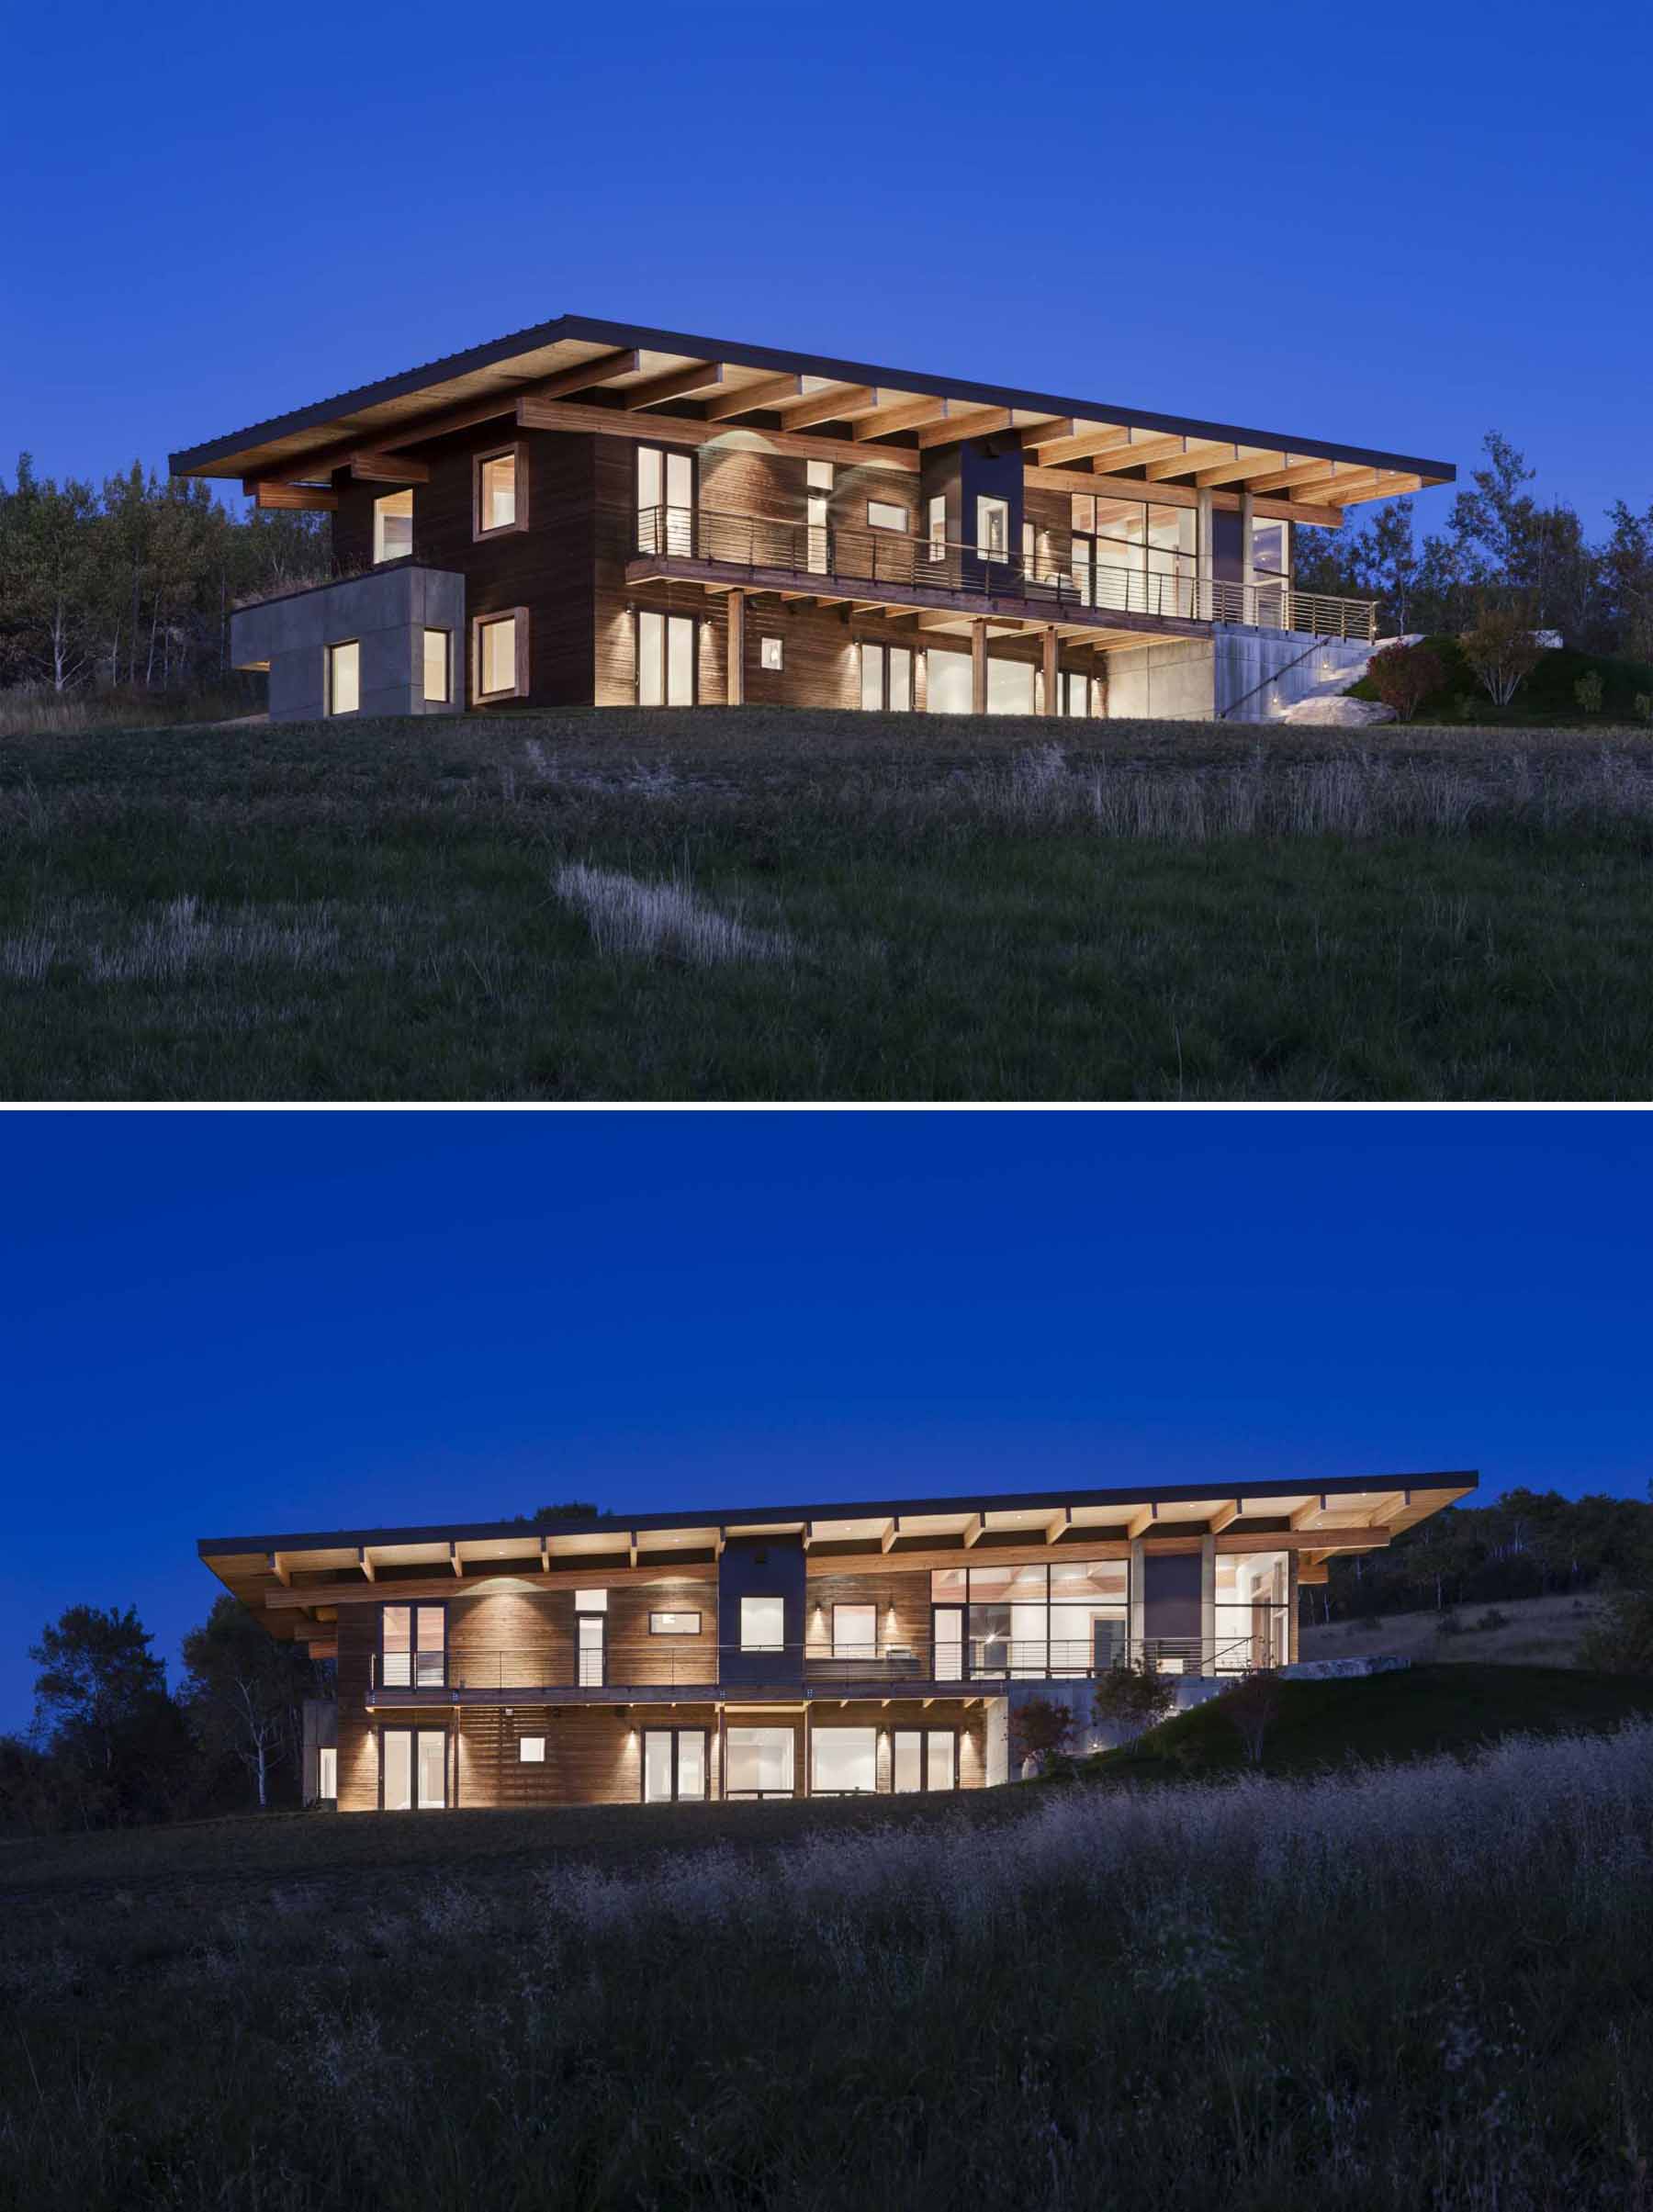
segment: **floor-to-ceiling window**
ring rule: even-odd
[[[645,1803],[703,1801],[707,1793],[707,1735],[703,1729],[649,1729],[643,1733],[643,1791]]]
[[[380,1803],[383,1810],[443,1809],[447,1805],[447,1736],[444,1728],[385,1728],[380,1731]]]
[[[870,1794],[877,1791],[877,1727],[815,1727],[811,1732],[811,1793],[816,1795]]]
[[[895,1729],[892,1740],[892,1787],[896,1793],[950,1791],[957,1787],[957,1733],[950,1729]]]
[[[692,454],[678,449],[639,444],[636,455],[636,544],[639,552],[688,556],[694,552],[695,459]]]
[[[862,708],[870,711],[901,713],[911,711],[913,704],[913,652],[911,648],[866,644],[860,646]]]
[[[792,1727],[730,1726],[726,1730],[725,1749],[725,1762],[724,1794],[728,1798],[791,1797],[794,1792],[794,1736]]]
[[[380,1642],[377,1686],[389,1690],[442,1688],[446,1684],[446,1609],[444,1601],[417,1604],[387,1604],[380,1607]]]
[[[1020,1678],[1085,1675],[1110,1665],[1125,1653],[1129,1619],[1129,1564],[1126,1560],[1087,1561],[1074,1559],[1035,1565],[986,1565],[937,1569],[931,1575],[933,1662],[936,1679],[956,1679],[962,1675]]]
[[[1281,1665],[1288,1659],[1289,1606],[1289,1574],[1288,1557],[1283,1551],[1235,1555],[1219,1554],[1215,1565],[1215,1672],[1231,1673]]]
[[[1196,509],[1088,494],[1075,495],[1072,498],[1072,564],[1076,593],[1084,605],[1186,616],[1195,613],[1198,517]]]
[[[637,699],[640,706],[691,705],[695,702],[695,618],[686,615],[669,615],[647,609],[636,612]]]

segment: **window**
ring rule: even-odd
[[[783,640],[778,636],[763,636],[760,641],[760,666],[764,670],[780,671],[783,665]]]
[[[1069,671],[1059,671],[1057,679],[1058,694],[1057,713],[1067,717],[1088,717],[1090,713],[1090,679],[1086,674]]]
[[[545,1759],[545,1738],[542,1735],[524,1735],[518,1740],[519,1764],[544,1764]]]
[[[337,1746],[320,1746],[318,1750],[318,1772],[317,1793],[319,1799],[325,1801],[337,1801]]]
[[[867,711],[898,713],[910,712],[913,704],[913,649],[864,644],[860,646],[861,707]]]
[[[479,538],[527,526],[526,470],[523,449],[515,447],[476,457],[474,465],[474,537]]]
[[[645,1730],[643,1740],[643,1798],[645,1802],[703,1802],[707,1794],[707,1761],[706,1731],[701,1730],[650,1729]]]
[[[1074,578],[1082,604],[1186,613],[1193,612],[1197,577],[1198,515],[1195,509],[1116,499],[1103,495],[1074,495],[1072,503]]]
[[[1289,572],[1288,542],[1288,525],[1284,522],[1254,522],[1252,536],[1252,567],[1258,578],[1285,578]]]
[[[784,1600],[778,1596],[747,1596],[740,1600],[740,1647],[742,1651],[782,1651],[784,1644]]]
[[[664,1635],[699,1635],[702,1628],[702,1614],[698,1611],[651,1611],[649,1615],[649,1634]]]
[[[606,1612],[608,1609],[608,1592],[606,1589],[587,1589],[575,1590],[575,1609],[577,1613],[594,1612]]]
[[[330,716],[355,713],[360,705],[360,646],[356,640],[327,646],[325,657],[325,712]]]
[[[792,1797],[794,1787],[794,1736],[791,1727],[729,1727],[726,1732],[725,1796],[730,1798]]]
[[[410,488],[376,498],[373,504],[373,560],[376,565],[410,556],[412,551],[413,493]]]
[[[639,610],[636,616],[637,688],[638,704],[646,706],[694,704],[696,690],[696,624],[693,616],[663,614],[648,610]]]
[[[1096,1561],[1063,1560],[1046,1566],[993,1566],[933,1571],[931,1580],[935,1679],[954,1679],[963,1673],[1018,1678],[1086,1676],[1122,1660],[1127,1647],[1129,1608],[1129,1563],[1123,1560]]]
[[[443,629],[425,628],[422,634],[423,700],[428,703],[448,703],[451,699],[451,633]]]
[[[521,696],[527,692],[527,612],[522,608],[503,613],[476,617],[473,632],[477,701],[480,702]]]
[[[1215,1638],[1214,1672],[1224,1674],[1277,1666],[1288,1658],[1289,1603],[1289,1575],[1288,1556],[1285,1553],[1219,1554],[1215,1563]]]
[[[691,556],[694,549],[695,487],[695,456],[680,450],[645,445],[636,450],[637,547],[640,552],[671,556]]]
[[[427,1604],[388,1604],[380,1607],[380,1648],[379,1686],[386,1689],[443,1688],[446,1682],[445,1604],[440,1601]]]
[[[387,1811],[444,1809],[447,1802],[447,1745],[445,1732],[439,1728],[384,1728],[380,1733],[380,1806]]]
[[[817,1795],[873,1793],[877,1787],[877,1729],[872,1727],[815,1727],[811,1734],[811,1791]]]
[[[953,1730],[894,1730],[892,1755],[892,1785],[896,1793],[954,1790],[957,1785],[957,1735]]]
[[[984,560],[1003,561],[1008,558],[1010,510],[1008,501],[1001,498],[977,497],[976,541],[978,556]]]
[[[909,516],[906,510],[893,503],[869,500],[867,512],[868,524],[871,528],[905,533],[908,528]]]
[[[832,1609],[833,1657],[838,1658],[875,1657],[877,1644],[877,1607],[873,1604],[835,1603]]]
[[[928,684],[927,705],[929,713],[969,714],[973,710],[973,680],[971,657],[967,653],[932,648],[927,657]]]
[[[1034,711],[1035,670],[1032,663],[1014,661],[990,657],[987,663],[987,710],[989,713],[1031,714]]]
[[[587,1589],[575,1592],[577,1647],[577,1680],[580,1687],[602,1687],[606,1679],[606,1643],[607,1589]]]
[[[928,512],[928,555],[930,562],[939,562],[945,559],[947,548],[947,506],[945,495],[939,494],[929,498]]]
[[[806,463],[806,486],[809,490],[830,492],[833,488],[835,465],[830,462],[822,460],[811,460]]]
[[[1034,576],[1037,561],[1037,534],[1035,526],[1031,522],[1024,521],[1022,531],[1022,561],[1024,577]]]
[[[806,567],[813,573],[826,573],[830,558],[829,514],[835,464],[824,461],[808,461],[806,466]]]

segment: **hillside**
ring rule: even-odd
[[[1500,1600],[1494,1604],[1467,1602],[1450,1607],[1445,1614],[1433,1610],[1389,1613],[1377,1620],[1359,1618],[1325,1626],[1305,1625],[1299,1634],[1299,1656],[1305,1660],[1393,1654],[1416,1661],[1554,1667],[1577,1666],[1580,1643],[1601,1615],[1603,1600],[1588,1595]],[[1493,1613],[1503,1616],[1502,1625],[1481,1626]],[[1456,1633],[1441,1631],[1443,1618],[1456,1624]]]
[[[1645,855],[1653,816],[1653,737],[1461,728],[1359,732],[737,713],[713,709],[0,737],[0,1097],[51,1099],[1344,1099],[1644,1098],[1653,1058],[1653,1003],[1639,986],[1653,897]]]

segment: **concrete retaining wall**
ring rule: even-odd
[[[1355,681],[1374,650],[1369,641],[1306,638],[1303,634],[1218,623],[1213,639],[1213,688],[1215,714],[1236,723],[1262,723],[1275,720],[1288,707],[1344,676]]]
[[[467,657],[464,577],[406,562],[237,611],[231,619],[231,658],[237,668],[268,666],[270,720],[321,719],[326,711],[325,647],[355,639],[360,645],[360,716],[448,713],[464,705]],[[450,632],[450,701],[426,702],[423,678],[423,633],[427,627]]]

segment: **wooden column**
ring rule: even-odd
[[[1053,626],[1048,626],[1043,634],[1042,679],[1043,684],[1043,713],[1048,716],[1059,713],[1057,632]]]
[[[745,683],[744,679],[746,632],[745,617],[746,593],[737,589],[727,593],[727,652],[726,704],[737,706],[745,704]]]
[[[987,677],[986,623],[978,619],[972,625],[972,712],[976,714],[984,714],[987,710]]]

